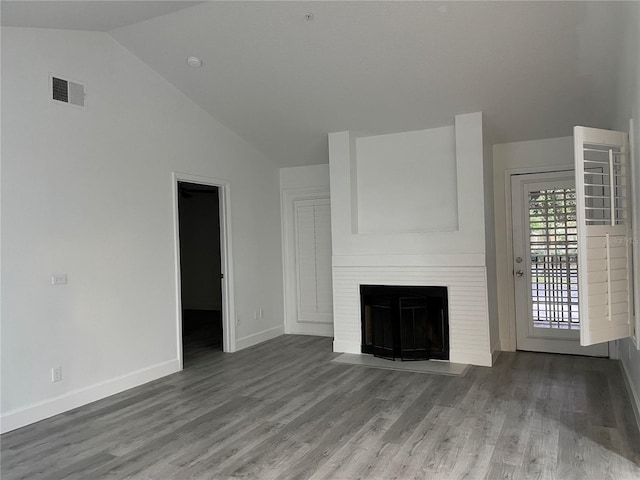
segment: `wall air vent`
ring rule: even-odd
[[[79,83],[70,81],[51,74],[50,78],[51,96],[52,100],[81,107],[85,107],[85,89],[84,85]]]

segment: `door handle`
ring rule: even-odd
[[[517,270],[515,273],[516,276],[518,277],[522,277],[524,275],[524,271],[522,270]]]

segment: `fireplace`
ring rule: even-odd
[[[362,352],[389,359],[413,360],[434,359],[449,360],[449,337],[447,288],[436,286],[404,286],[360,285],[362,336]]]

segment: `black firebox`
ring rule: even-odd
[[[438,359],[449,360],[448,300],[447,288],[439,286],[405,286],[361,285],[362,353],[369,353],[382,358],[408,360]]]

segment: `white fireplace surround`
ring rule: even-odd
[[[371,137],[359,137],[349,132],[331,133],[329,138],[333,265],[334,352],[361,354],[360,285],[444,286],[448,288],[450,362],[488,366],[492,364],[492,346],[498,342],[491,337],[492,309],[487,277],[487,245],[493,249],[492,228],[486,229],[490,217],[485,210],[493,207],[484,203],[492,183],[484,184],[488,172],[483,151],[482,113],[455,116],[455,126],[429,130]],[[409,210],[422,218],[391,219],[388,223],[392,227],[385,231],[384,209],[378,207],[389,193],[403,198],[387,198],[398,205],[414,202],[425,205],[441,197],[440,209],[424,208]],[[380,192],[382,199],[377,205],[359,204],[359,200],[368,197],[361,190]],[[381,225],[373,232],[371,218],[377,214]],[[429,175],[428,190],[421,189],[426,171]],[[386,215],[393,215],[393,209],[386,208]],[[358,169],[367,174],[358,179]],[[360,230],[363,218],[368,228]],[[444,218],[441,211],[447,211],[450,218]],[[375,213],[366,208],[378,208]]]
[[[360,285],[446,286],[448,290],[450,361],[456,363],[467,363],[479,365],[491,365],[491,355],[489,351],[489,337],[487,307],[486,274],[483,267],[334,267],[334,291],[341,294],[334,298],[334,351],[348,353],[361,353],[361,318]]]

